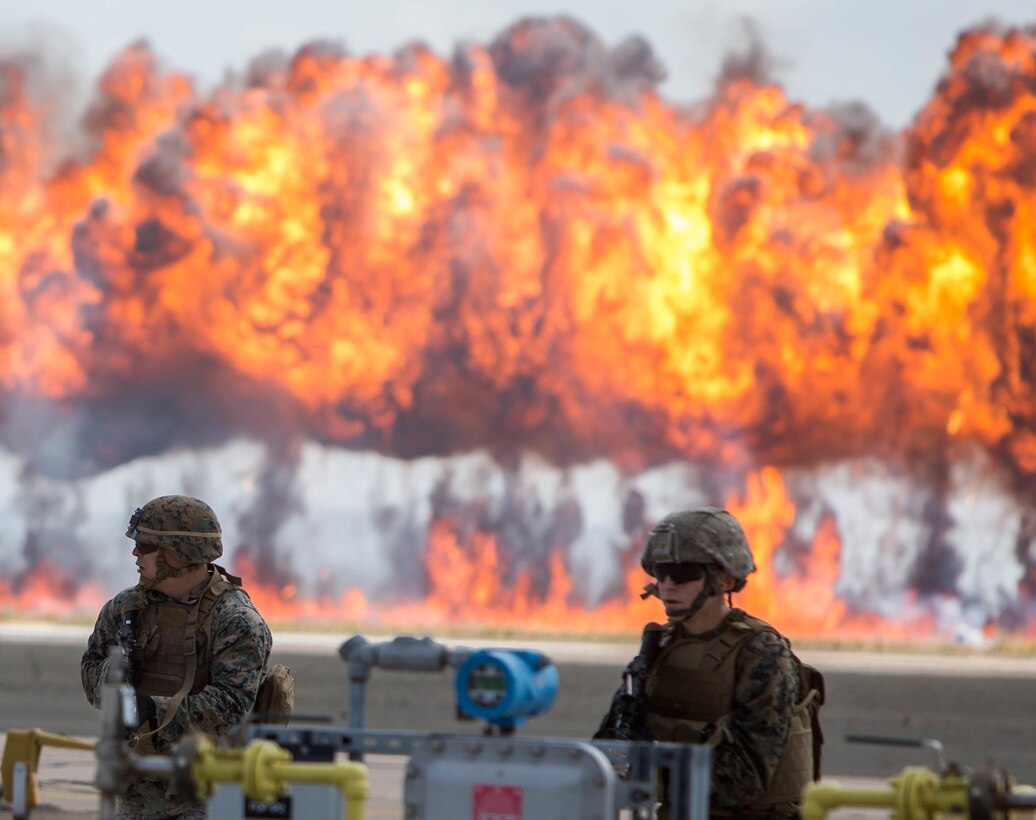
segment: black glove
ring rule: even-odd
[[[138,693],[136,696],[136,705],[139,722],[138,727],[142,726],[156,716],[157,712],[156,705],[154,699],[150,696],[143,695]]]

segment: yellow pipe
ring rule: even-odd
[[[265,802],[273,802],[287,790],[287,782],[328,783],[336,786],[345,800],[347,820],[363,820],[366,801],[370,793],[368,769],[362,764],[350,762],[306,763],[292,761],[290,753],[271,741],[258,739],[251,742],[243,749],[218,749],[206,738],[200,737],[197,741],[191,773],[199,798],[206,799],[211,796],[217,782],[239,783],[245,796]]]
[[[15,765],[20,762],[25,763],[28,773],[26,788],[26,808],[31,811],[39,802],[38,766],[43,745],[92,751],[96,745],[92,742],[81,740],[64,735],[48,732],[35,728],[30,730],[10,730],[7,734],[0,771],[3,788],[2,792],[5,800],[9,802],[13,799],[13,775]]]
[[[209,738],[199,737],[196,743],[191,772],[198,797],[204,799],[210,797],[216,784],[222,782],[239,783],[246,796],[265,802],[272,802],[285,791],[285,784],[272,774],[272,764],[279,761],[291,761],[290,753],[271,741],[255,740],[243,749],[217,749]]]
[[[894,820],[919,820],[930,817],[934,813],[965,813],[967,804],[966,782],[958,776],[948,776],[940,780],[931,770],[921,767],[907,767],[896,777],[891,780],[888,789],[846,788],[835,782],[809,784],[804,791],[801,812],[803,820],[822,820],[831,810],[842,807],[888,807]]]
[[[343,761],[330,764],[324,763],[302,763],[280,764],[276,766],[285,780],[301,783],[322,783],[331,782],[339,789],[346,801],[346,820],[363,820],[365,805],[370,793],[369,776],[367,767],[360,763]]]
[[[830,811],[845,806],[878,807],[892,807],[896,797],[895,793],[842,787],[837,781],[809,784],[804,791],[801,812],[803,820],[823,820]]]

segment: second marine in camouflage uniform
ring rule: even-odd
[[[197,731],[219,738],[246,721],[268,667],[272,641],[270,630],[235,577],[211,562],[222,554],[221,532],[215,514],[204,502],[184,496],[166,496],[152,500],[134,514],[126,534],[133,539],[141,583],[116,595],[101,610],[81,663],[83,688],[91,704],[98,708],[108,669],[108,654],[128,613],[134,622],[134,647],[131,664],[142,724],[130,742],[139,754],[164,753],[186,734]],[[206,807],[189,795],[174,795],[166,781],[136,777],[119,803],[119,817],[128,820],[156,820],[169,817],[197,820],[206,817]]]
[[[727,511],[706,507],[670,514],[654,530],[643,553],[642,566],[656,579],[647,592],[662,599],[669,619],[663,628],[650,623],[644,635],[655,634],[645,685],[642,735],[661,741],[703,743],[712,745],[711,814],[715,817],[795,817],[803,787],[819,775],[819,726],[815,717],[823,695],[822,676],[795,657],[787,640],[770,625],[728,605],[723,596],[741,590],[755,565],[741,526]],[[615,722],[614,705],[595,736],[608,737]],[[663,789],[660,817],[669,816]]]

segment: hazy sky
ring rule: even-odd
[[[778,75],[790,97],[818,107],[831,102],[863,101],[890,127],[903,127],[927,100],[960,30],[990,18],[1014,25],[1036,25],[1036,7],[1031,0],[626,0],[569,0],[553,4],[526,0],[338,0],[0,0],[0,48],[22,47],[31,42],[46,43],[48,58],[64,64],[85,92],[107,62],[122,47],[144,36],[167,66],[192,74],[203,88],[218,81],[226,70],[243,70],[251,58],[272,48],[289,51],[318,38],[340,41],[352,54],[391,53],[400,46],[418,38],[444,57],[461,41],[487,42],[521,16],[568,14],[584,22],[611,46],[632,33],[644,36],[670,72],[661,93],[678,103],[706,97],[725,53],[744,42],[743,19],[753,19],[764,43],[782,67]]]

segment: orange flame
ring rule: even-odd
[[[292,590],[248,581],[255,575],[255,566],[245,552],[235,555],[234,571],[246,579],[246,587],[260,610],[270,619],[290,621],[301,617],[312,620],[365,622],[383,626],[404,628],[469,627],[474,629],[505,628],[548,633],[576,632],[606,634],[620,634],[638,630],[648,620],[658,617],[657,606],[640,601],[639,594],[647,578],[639,568],[629,571],[622,598],[593,608],[578,593],[560,555],[554,553],[549,560],[549,583],[544,594],[535,593],[529,571],[520,571],[506,584],[507,569],[501,564],[492,535],[477,534],[463,547],[448,521],[438,521],[431,527],[425,559],[430,591],[422,600],[374,605],[368,601],[362,590],[353,587],[339,596],[296,600]]]
[[[1036,31],[974,31],[960,36],[944,79],[907,132],[891,135],[859,108],[807,111],[766,81],[741,75],[724,77],[713,98],[689,110],[664,102],[639,70],[605,50],[606,74],[595,76],[577,56],[597,40],[572,20],[521,21],[488,46],[465,46],[448,62],[415,45],[390,58],[357,59],[315,45],[201,98],[183,75],[164,72],[144,46],[129,47],[106,70],[84,122],[90,150],[68,157],[55,142],[47,101],[33,94],[29,67],[0,64],[0,387],[6,402],[42,406],[90,431],[62,469],[79,476],[171,447],[281,434],[406,458],[488,449],[504,459],[532,450],[565,467],[604,457],[626,474],[685,460],[727,475],[723,499],[745,524],[760,564],[744,602],[793,634],[856,635],[890,625],[838,598],[840,523],[827,516],[802,560],[786,560],[796,510],[781,471],[875,455],[939,488],[957,454],[970,447],[988,453],[1024,500],[1036,474],[1036,336]],[[624,594],[598,604],[587,599],[558,544],[533,572],[487,531],[468,535],[446,516],[427,532],[427,597],[417,602],[374,603],[359,590],[310,599],[295,580],[254,590],[271,617],[324,617],[630,631],[654,611],[635,596],[643,580],[631,545]],[[6,444],[31,460],[37,444],[15,431]],[[25,605],[24,587],[2,582],[0,600]],[[896,629],[930,628],[921,615]],[[1033,583],[1023,579],[1024,609]]]
[[[13,579],[0,578],[0,611],[12,611],[24,616],[41,617],[65,616],[97,612],[107,597],[101,584],[95,581],[84,581],[75,574],[59,568],[51,560],[43,559],[30,570]]]
[[[369,603],[361,589],[353,588],[335,598],[296,600],[293,588],[279,588],[247,581],[255,575],[255,566],[243,552],[236,555],[233,569],[247,579],[246,586],[262,612],[275,619],[303,618],[365,622],[391,627],[434,627],[508,628],[547,633],[629,634],[637,632],[647,621],[665,619],[660,601],[639,597],[649,578],[637,564],[628,568],[622,589],[613,599],[596,606],[589,603],[567,569],[562,554],[550,555],[545,591],[539,593],[528,570],[512,571],[501,557],[491,535],[476,533],[464,542],[450,521],[439,520],[431,527],[424,559],[429,580],[427,596],[418,601],[378,604]],[[794,510],[778,472],[767,468],[751,476],[745,498],[730,498],[727,508],[742,522],[759,566],[734,604],[767,620],[790,636],[826,639],[871,639],[880,634],[885,640],[915,640],[932,632],[933,622],[929,615],[891,622],[872,614],[851,612],[835,594],[839,571],[839,539],[831,520],[824,521],[809,551],[809,560],[800,568],[782,576],[775,571],[773,557],[794,521]]]

